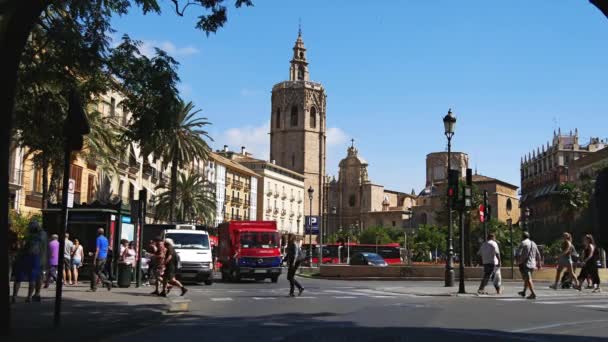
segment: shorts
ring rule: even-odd
[[[523,280],[527,281],[528,280],[532,278],[532,276],[534,269],[529,268],[525,265],[519,265],[519,269]]]
[[[69,258],[64,257],[63,261],[64,269],[65,270],[69,270],[71,267],[71,259]]]
[[[572,264],[572,259],[568,256],[560,256],[558,260],[558,265],[561,267],[570,267]]]
[[[71,262],[72,267],[74,267],[79,268],[82,264],[82,260],[80,259],[72,259]]]
[[[16,269],[16,282],[22,282],[26,280],[30,282],[34,282],[40,279],[41,272],[40,255],[25,255],[20,258],[17,262]]]

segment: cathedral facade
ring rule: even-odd
[[[324,87],[319,83],[310,81],[306,50],[300,31],[293,50],[293,56],[290,62],[289,80],[281,82],[273,86],[271,102],[270,159],[278,165],[289,169],[304,175],[304,187],[306,192],[304,203],[304,215],[323,215],[323,210],[326,155],[326,97]],[[308,188],[314,189],[311,208],[308,197]]]

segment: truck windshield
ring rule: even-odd
[[[279,248],[279,234],[276,232],[243,232],[240,236],[241,248]]]
[[[166,238],[169,238],[173,240],[175,248],[184,249],[209,249],[209,240],[208,235],[200,234],[196,234],[181,233],[177,234],[166,234]]]

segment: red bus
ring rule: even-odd
[[[378,245],[372,244],[343,243],[345,244],[327,244],[323,246],[323,264],[334,263],[346,263],[349,255],[351,256],[358,252],[376,253],[383,257],[388,264],[398,264],[402,262],[399,243],[381,244]],[[318,264],[318,245],[312,245],[312,264]],[[307,258],[304,264],[307,264],[310,257],[309,254],[310,248],[310,244],[303,244],[302,247],[303,251],[307,254]]]

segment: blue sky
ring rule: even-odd
[[[133,38],[144,41],[146,50],[155,45],[164,48],[179,60],[182,96],[194,103],[213,124],[210,129],[216,149],[227,143],[234,150],[244,144],[260,158],[268,159],[268,124],[270,113],[270,92],[273,85],[288,78],[289,62],[301,17],[304,42],[307,48],[311,79],[324,84],[327,93],[328,173],[337,174],[337,164],[344,154],[352,136],[362,156],[370,163],[369,174],[373,182],[401,192],[424,187],[426,154],[447,148],[441,120],[451,106],[458,119],[453,145],[455,150],[469,153],[472,168],[477,167],[480,173],[519,185],[519,162],[522,155],[547,142],[559,126],[564,132],[578,127],[582,142],[593,136],[608,138],[608,20],[585,0],[518,0],[505,2],[436,0],[432,1],[254,0],[255,8],[230,9],[227,27],[208,37],[194,28],[197,7],[190,7],[185,18],[176,17],[169,1],[163,1],[163,15],[144,15],[135,12],[113,20],[118,36],[127,33]]]

